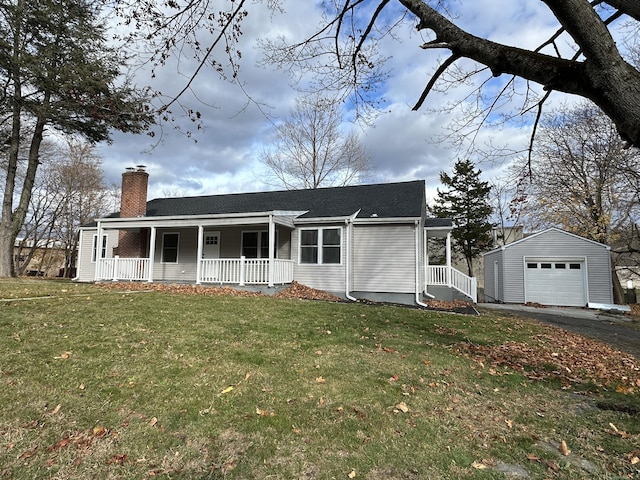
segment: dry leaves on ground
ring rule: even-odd
[[[324,291],[312,288],[299,283],[294,280],[289,286],[274,295],[277,298],[293,298],[315,300],[342,301],[341,298]]]
[[[223,295],[241,297],[255,297],[262,296],[262,293],[236,289],[229,287],[222,287],[187,284],[173,284],[151,283],[127,282],[115,282],[111,283],[102,283],[98,285],[106,289],[132,291],[154,291],[171,293],[189,295],[199,295],[214,296]]]
[[[492,346],[484,346],[467,343],[458,344],[458,349],[483,365],[505,366],[521,372],[531,380],[557,379],[561,381],[564,387],[587,382],[592,382],[599,386],[614,387],[620,393],[632,394],[640,391],[640,363],[632,356],[614,349],[600,342],[551,326],[544,326],[544,333],[534,336],[529,343],[508,342]]]

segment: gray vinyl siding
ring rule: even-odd
[[[415,257],[416,241],[415,227],[411,225],[389,225],[363,226],[355,225],[352,249],[352,270],[353,274],[352,291],[369,292],[410,293],[415,292],[416,286],[416,261]]]
[[[525,293],[525,259],[577,260],[583,262],[586,269],[586,278],[588,301],[598,303],[613,303],[613,295],[611,285],[610,254],[606,246],[584,239],[580,238],[557,229],[552,229],[508,245],[502,249],[486,254],[484,258],[485,264],[485,295],[489,292],[493,284],[492,278],[494,261],[498,260],[501,274],[503,278],[499,280],[499,290],[496,300],[503,301],[507,303],[522,303],[526,302]]]
[[[291,241],[292,258],[295,262],[294,269],[294,280],[304,285],[314,288],[336,293],[342,293],[345,291],[346,269],[346,251],[345,242],[347,229],[343,226],[345,224],[333,225],[322,224],[324,225],[306,225],[301,228],[325,228],[337,227],[341,228],[341,264],[301,264],[299,260],[299,245],[300,229],[297,229],[292,232]]]
[[[83,229],[80,234],[78,260],[77,268],[78,274],[78,280],[84,282],[91,282],[95,280],[95,271],[96,263],[91,261],[92,257],[93,242],[93,238],[97,233],[97,229]],[[117,246],[118,242],[118,230],[103,230],[103,235],[107,236],[106,258],[113,258],[113,248]]]
[[[502,277],[501,273],[502,269],[502,251],[495,251],[484,256],[484,291],[487,301],[503,301],[500,294],[502,290]],[[495,262],[498,262],[498,277],[496,282],[495,273]],[[499,285],[496,291],[496,283]]]
[[[158,229],[156,235],[155,252],[153,270],[153,281],[159,281],[182,282],[196,282],[196,276],[197,236],[198,228],[175,229],[169,228],[167,229]],[[179,233],[179,238],[177,263],[162,263],[163,233]]]

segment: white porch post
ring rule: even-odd
[[[448,234],[447,232],[446,243],[446,255],[447,275],[447,284],[450,288],[451,286],[451,232],[449,232]]]
[[[203,237],[204,229],[203,225],[199,225],[198,228],[197,252],[196,263],[196,284],[201,284],[202,268],[203,244]]]
[[[156,235],[156,227],[152,226],[150,230],[149,251],[149,266],[148,277],[147,281],[152,283],[153,279],[153,270],[155,257]]]
[[[97,222],[97,227],[96,250],[96,262],[94,276],[94,281],[98,281],[100,276],[102,253],[102,239],[103,233],[102,226],[101,222]]]
[[[274,287],[274,269],[275,267],[274,262],[275,232],[275,226],[273,217],[270,213],[269,218],[268,243],[269,247],[269,258],[268,281],[268,287]]]
[[[424,228],[423,235],[423,241],[424,263],[424,269],[425,291],[430,282],[429,261],[428,238],[428,231]]]

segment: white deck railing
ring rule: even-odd
[[[274,259],[271,264],[272,270],[272,278],[270,278],[270,263],[268,259],[247,259],[242,257],[234,259],[206,259],[201,261],[200,278],[198,283],[212,283],[244,285],[249,284],[284,284],[293,282],[293,275],[294,261],[290,260]],[[150,278],[149,274],[150,262],[148,258],[115,258],[101,258],[97,263],[97,280],[129,281],[148,281]]]
[[[122,258],[116,257],[114,258],[106,258],[100,259],[97,263],[97,280],[110,280],[117,281],[121,280],[132,281],[148,280],[149,276],[149,267],[150,263],[148,258]]]
[[[472,299],[474,303],[477,303],[477,281],[475,277],[470,277],[459,271],[451,267],[439,265],[435,266],[429,264],[426,268],[426,279],[425,286],[447,286],[455,289]]]
[[[272,262],[273,275],[272,279],[269,278],[270,266],[270,261],[267,259],[249,259],[242,257],[238,259],[205,259],[201,261],[201,273],[199,281],[203,283],[211,283],[234,284],[242,285],[249,284],[284,284],[293,282],[293,273],[294,261],[288,260],[274,259]]]

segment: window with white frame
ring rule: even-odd
[[[329,227],[309,229],[302,229],[300,232],[300,263],[307,264],[341,264],[341,228]]]
[[[269,258],[269,231],[246,231],[242,233],[242,256],[249,258]],[[274,258],[277,258],[277,230],[274,244]]]
[[[178,258],[179,233],[163,233],[162,242],[162,263],[178,263]]]
[[[92,251],[91,262],[94,263],[97,261],[98,255],[98,235],[94,233],[92,241]],[[103,233],[102,239],[102,243],[101,247],[100,258],[105,258],[107,249],[107,235]]]

